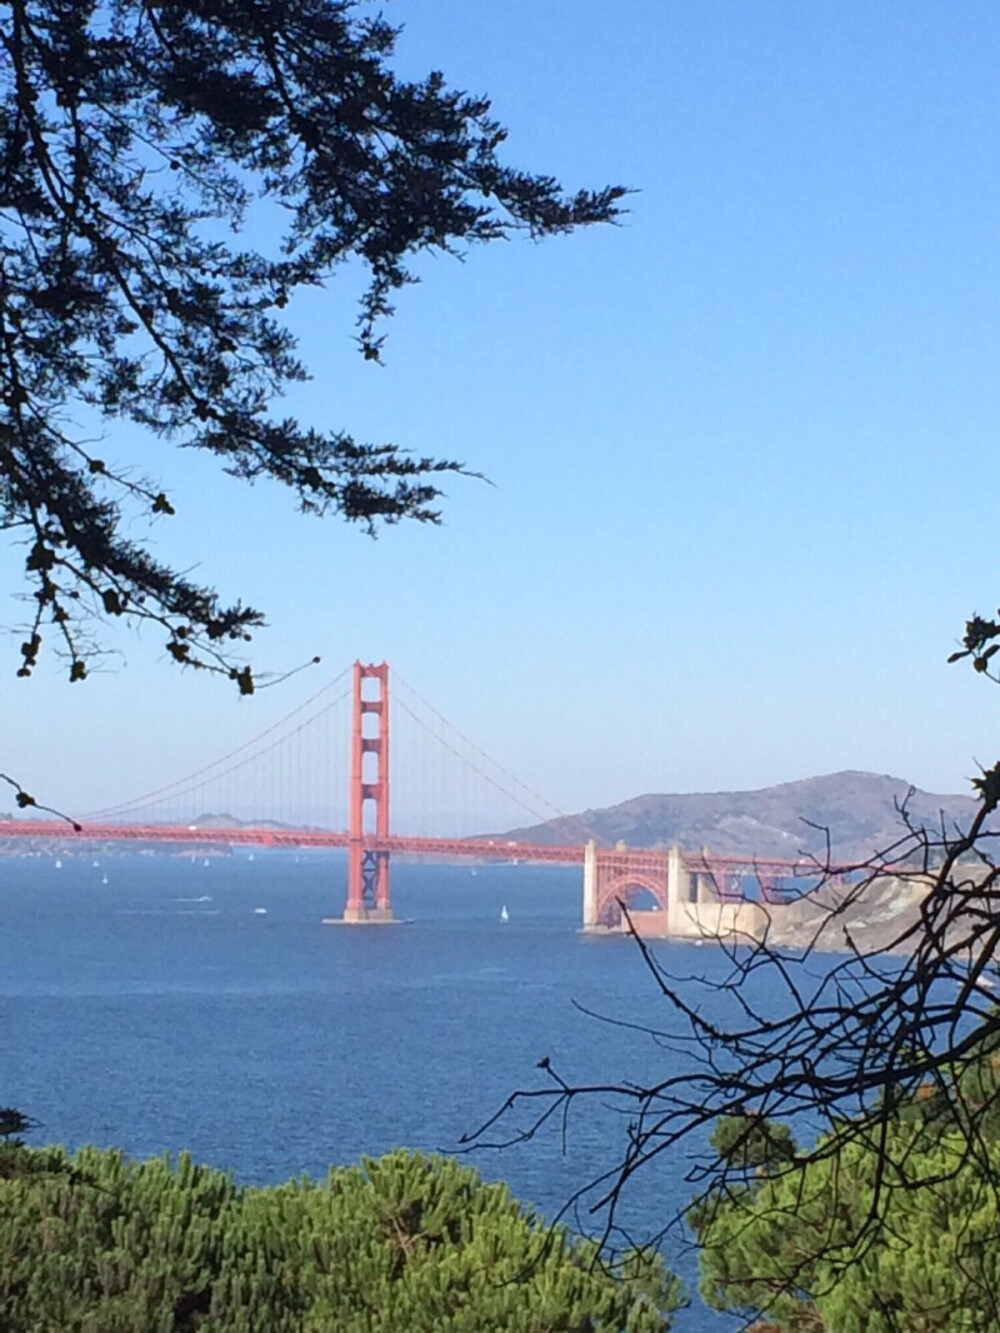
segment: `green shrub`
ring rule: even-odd
[[[594,1247],[522,1208],[503,1184],[486,1184],[475,1170],[451,1160],[399,1151],[353,1168],[332,1170],[325,1183],[305,1179],[270,1188],[237,1188],[229,1175],[194,1164],[189,1156],[135,1163],[119,1152],[88,1148],[71,1157],[61,1149],[19,1150],[19,1168],[0,1179],[0,1329],[10,1333],[374,1333],[655,1333],[670,1328],[670,1313],[681,1304],[679,1284],[657,1256],[633,1255],[612,1273]]]
[[[967,1141],[959,1127],[944,1118],[924,1119],[911,1108],[891,1124],[884,1144],[854,1138],[837,1147],[828,1135],[816,1148],[830,1147],[829,1157],[808,1162],[772,1161],[729,1189],[704,1199],[689,1215],[701,1244],[701,1293],[707,1304],[752,1318],[766,1312],[767,1323],[754,1326],[785,1333],[979,1333],[999,1327],[996,1305],[1000,1286],[1000,1211],[995,1191],[967,1155]],[[877,1186],[885,1224],[872,1230]],[[991,1140],[988,1147],[1000,1176],[1000,1145]]]

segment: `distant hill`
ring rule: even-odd
[[[911,788],[904,779],[858,771],[846,771],[749,791],[681,794],[645,794],[613,806],[509,831],[504,838],[546,844],[579,843],[592,836],[608,847],[621,840],[634,847],[666,848],[676,843],[691,851],[706,846],[719,853],[781,857],[791,857],[801,852],[824,856],[827,828],[836,860],[861,860],[894,844],[905,832],[898,808]],[[942,817],[950,830],[967,825],[978,805],[970,796],[934,794],[915,790],[906,805],[911,820],[931,829],[940,829]]]
[[[305,826],[289,824],[274,820],[261,819],[255,820],[241,820],[226,812],[202,814],[192,821],[188,828],[234,829],[251,828],[278,831],[295,831]]]

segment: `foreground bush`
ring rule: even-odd
[[[755,1326],[775,1333],[981,1333],[1000,1328],[1000,1084],[1000,1052],[989,1050],[954,1085],[923,1088],[889,1119],[883,1136],[820,1138],[811,1159],[799,1155],[788,1128],[764,1120],[730,1118],[719,1123],[713,1141],[744,1178],[702,1200],[689,1215],[701,1245],[702,1296],[711,1306],[767,1321]],[[972,1129],[994,1166],[987,1178],[967,1150]]]
[[[447,1159],[397,1152],[354,1168],[332,1170],[326,1182],[298,1181],[271,1188],[237,1188],[229,1176],[181,1158],[175,1167],[165,1158],[136,1164],[117,1151],[86,1149],[71,1157],[63,1151],[17,1148],[0,1165],[0,1327],[6,1333],[298,1333],[507,1333],[662,1333],[680,1302],[679,1285],[659,1259],[634,1256],[615,1274],[599,1263],[594,1248],[522,1208],[503,1184],[485,1184],[476,1171]]]

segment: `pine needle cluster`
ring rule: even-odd
[[[679,1284],[656,1254],[630,1254],[613,1268],[594,1246],[520,1206],[503,1183],[486,1183],[474,1169],[446,1158],[398,1151],[351,1168],[335,1168],[321,1184],[305,1178],[275,1187],[239,1187],[223,1172],[197,1165],[188,1156],[135,1163],[118,1151],[87,1148],[72,1156],[59,1149],[17,1149],[0,1176],[0,1326],[8,1333],[61,1333],[70,1328],[95,1333],[279,1333],[441,1333],[663,1333],[682,1300]]]

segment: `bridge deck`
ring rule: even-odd
[[[77,829],[58,820],[0,820],[0,838],[57,838],[63,842],[148,842],[179,845],[243,845],[298,849],[349,848],[350,834],[340,831],[283,829],[250,826],[230,827],[153,824],[89,824]],[[362,839],[364,850],[431,857],[481,859],[538,863],[584,864],[585,846],[526,843],[501,839],[464,838],[433,838],[397,835],[378,837],[371,835]],[[707,862],[700,853],[685,853],[685,862],[693,871],[706,864],[714,871],[769,874],[774,876],[807,877],[821,874],[821,867],[811,861],[710,854]],[[598,856],[622,858],[665,871],[670,853],[662,849],[632,848],[598,848]]]

